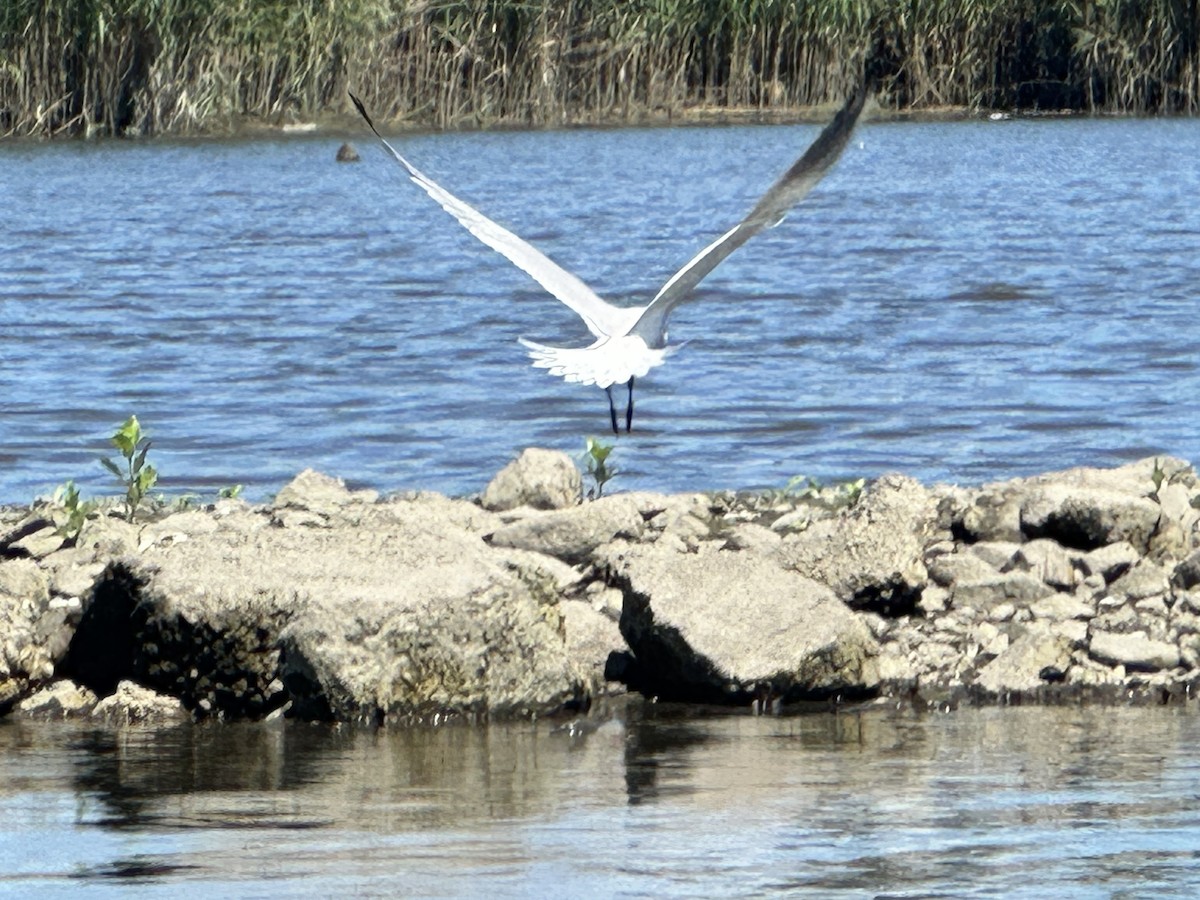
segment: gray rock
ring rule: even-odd
[[[1077,573],[1070,556],[1058,543],[1044,539],[1035,539],[1021,546],[1003,571],[1020,571],[1029,573],[1054,588],[1060,590],[1072,590],[1078,581]]]
[[[888,693],[896,694],[916,686],[922,673],[909,653],[899,643],[888,643],[883,645],[880,654],[875,661],[881,687]]]
[[[121,681],[113,694],[100,700],[91,711],[90,718],[116,725],[165,725],[189,720],[190,716],[184,706],[177,698],[161,694],[130,681]]]
[[[66,540],[56,527],[50,525],[25,536],[13,542],[10,546],[13,550],[20,551],[35,559],[39,559],[49,555],[62,547]]]
[[[981,581],[996,577],[998,573],[995,568],[976,554],[965,552],[938,555],[927,559],[926,564],[930,578],[939,586],[949,587],[958,582]]]
[[[802,531],[808,527],[818,517],[812,507],[806,506],[799,506],[780,515],[771,524],[770,529],[777,534]]]
[[[1141,558],[1139,552],[1128,541],[1117,541],[1076,557],[1076,562],[1082,572],[1086,576],[1100,575],[1108,583],[1121,576]]]
[[[1109,587],[1109,595],[1126,597],[1130,602],[1166,593],[1169,589],[1169,572],[1164,567],[1144,559],[1115,581]]]
[[[127,522],[117,515],[101,515],[88,519],[83,525],[76,543],[77,547],[91,550],[96,554],[96,558],[110,559],[138,551],[140,526]]]
[[[750,522],[737,523],[725,533],[726,547],[732,550],[745,551],[765,556],[774,553],[779,547],[781,540],[780,535],[769,528]]]
[[[978,671],[976,684],[987,692],[997,695],[1034,691],[1054,680],[1062,680],[1071,664],[1071,646],[1068,638],[1049,629],[1029,628],[1012,642],[1007,649]]]
[[[16,707],[16,712],[21,715],[33,718],[63,719],[87,715],[96,706],[97,698],[93,692],[66,679],[56,681],[20,701]]]
[[[971,545],[966,548],[969,552],[979,557],[998,571],[1008,564],[1021,547],[1020,543],[1007,541],[982,541]]]
[[[310,522],[314,524],[345,515],[348,507],[375,503],[378,498],[377,492],[369,490],[355,491],[349,490],[342,479],[329,476],[307,468],[279,491],[275,498],[273,506],[278,515],[300,512],[308,512],[311,517],[295,517],[293,521],[298,524]]]
[[[52,603],[49,591],[49,579],[36,562],[30,559],[0,560],[0,709],[7,707],[53,676],[57,664],[65,655],[71,632],[71,610]]]
[[[1150,538],[1155,532],[1161,512],[1160,506],[1144,496],[1110,489],[1055,483],[1038,487],[1026,495],[1021,510],[1022,530],[1031,538],[1048,537],[1065,546],[1088,550],[1119,541],[1127,541],[1144,554],[1149,548]]]
[[[1061,621],[1075,619],[1087,620],[1095,616],[1096,610],[1094,605],[1069,594],[1057,593],[1043,599],[1031,603],[1029,609],[1035,619],[1043,619],[1053,621]]]
[[[1170,579],[1172,586],[1182,590],[1190,590],[1200,585],[1200,550],[1195,550],[1175,566]]]
[[[1165,597],[1161,595],[1147,597],[1139,600],[1134,603],[1134,607],[1141,616],[1150,616],[1164,619],[1168,616],[1170,611]]]
[[[893,474],[883,476],[866,489],[858,503],[843,515],[813,523],[805,532],[785,538],[776,556],[785,567],[831,587],[839,598],[853,607],[896,615],[912,609],[928,579],[923,557],[924,548],[937,522],[937,506],[933,495],[913,479]]]
[[[552,710],[583,697],[586,673],[568,656],[554,574],[519,565],[490,549],[466,525],[489,513],[441,498],[359,505],[352,518],[332,514],[324,528],[224,530],[152,547],[110,569],[84,614],[68,662],[88,672],[87,684],[131,678],[182,697],[190,709],[233,717],[263,715],[289,701],[294,716],[380,722],[432,712],[499,713]],[[116,661],[99,670],[99,657]]]
[[[955,584],[951,590],[952,606],[957,607],[970,607],[982,610],[988,610],[997,605],[1006,602],[1026,605],[1054,594],[1054,589],[1032,575],[1024,572],[1009,572],[971,581],[963,581]]]
[[[547,589],[557,592],[565,591],[578,583],[581,579],[580,572],[571,566],[553,557],[533,551],[503,547],[496,550],[496,557],[527,581],[543,582]]]
[[[760,689],[788,699],[870,691],[879,683],[874,660],[879,648],[867,625],[836,599],[828,588],[760,557],[717,550],[710,544],[697,553],[675,553],[659,544],[641,545],[619,542],[599,550],[597,564],[625,595],[620,627],[633,656],[621,674],[630,687],[665,698],[709,702],[745,702]]]
[[[985,491],[976,496],[973,503],[964,510],[961,520],[961,528],[973,542],[1001,542],[1016,543],[1022,541],[1019,498],[1009,491]]]
[[[609,658],[614,654],[627,651],[627,645],[620,632],[618,621],[586,602],[570,600],[562,603],[562,609],[567,649],[570,657],[582,667],[587,676],[589,692],[596,697],[618,686],[606,684],[605,673]]]
[[[528,448],[498,473],[484,490],[481,501],[484,508],[496,511],[505,511],[524,506],[545,510],[562,509],[574,506],[580,502],[582,491],[581,473],[570,456],[563,452],[537,448]]]
[[[945,588],[935,584],[924,588],[916,605],[921,614],[928,616],[944,612],[950,606],[950,591]]]
[[[1092,626],[1098,631],[1104,631],[1116,633],[1127,633],[1137,631],[1142,625],[1135,609],[1122,601],[1120,606],[1114,607],[1106,606],[1105,601],[1101,600],[1099,606],[1099,613],[1092,621]]]
[[[572,564],[584,562],[596,548],[619,536],[638,537],[644,532],[645,524],[636,501],[625,495],[618,494],[568,509],[535,513],[499,528],[488,537],[488,542],[497,547],[512,547],[539,552]]]
[[[140,531],[138,545],[138,551],[144,550],[151,546],[183,541],[197,535],[214,533],[221,527],[221,523],[210,513],[198,510],[185,510],[147,524]],[[314,474],[318,479],[326,477]]]
[[[1155,671],[1173,668],[1181,664],[1179,647],[1164,642],[1150,639],[1145,632],[1117,633],[1093,630],[1091,637],[1089,651],[1092,658],[1109,665],[1124,665],[1127,670],[1142,671]]]

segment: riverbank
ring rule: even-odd
[[[825,124],[836,107],[829,103],[780,109],[697,105],[671,109],[665,108],[583,113],[550,122],[531,123],[521,118],[480,119],[476,116],[442,123],[436,127],[427,121],[400,118],[379,124],[390,134],[426,134],[438,131],[456,132],[642,128],[760,125]],[[251,115],[232,116],[184,133],[162,132],[124,134],[121,138],[141,141],[263,139],[284,137],[365,140],[361,117],[354,113],[328,111],[305,118],[294,114],[266,117]],[[1020,118],[1067,118],[1085,115],[1073,110],[1033,110],[998,113],[961,106],[893,109],[873,104],[868,118],[873,122],[949,122],[984,119],[1005,120]],[[37,142],[62,137],[55,132],[0,135],[0,142],[14,143]],[[112,137],[99,128],[78,135],[92,141]],[[1092,113],[1098,117],[1130,117],[1134,114]]]
[[[580,503],[581,477],[565,453],[531,450],[509,465],[474,501],[421,492],[386,498],[307,470],[263,506],[232,500],[135,521],[95,512],[69,540],[61,509],[6,509],[0,519],[0,709],[9,714],[141,719],[293,717],[377,724],[553,714],[585,710],[597,700],[632,691],[659,699],[778,711],[798,702],[840,703],[878,698],[923,706],[1079,700],[1165,702],[1189,699],[1200,675],[1200,483],[1188,462],[1153,458],[1114,469],[1076,469],[969,489],[886,475],[872,483],[786,493],[620,494]]]
[[[850,5],[705,3],[661,4],[596,3],[572,6],[550,3],[437,5],[393,0],[362,0],[302,10],[284,4],[248,10],[239,3],[72,3],[15,1],[0,16],[0,52],[8,63],[0,76],[0,134],[190,134],[214,130],[234,117],[296,115],[306,120],[343,107],[346,89],[352,87],[383,120],[398,118],[440,128],[463,122],[524,122],[527,126],[606,120],[693,106],[787,110],[842,98],[856,81],[864,56],[879,65],[888,106],[899,109],[956,106],[990,110],[1059,109],[1137,113],[1194,112],[1199,97],[1197,19],[1181,8],[1145,0],[1117,10],[1086,4],[1049,4],[1038,8],[997,0],[965,8],[951,0],[910,8],[868,1]]]

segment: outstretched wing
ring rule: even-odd
[[[592,291],[584,282],[555,263],[534,247],[451,194],[411,165],[377,130],[362,103],[355,95],[349,96],[370,128],[407,172],[410,178],[472,234],[485,244],[504,256],[582,318],[591,333],[600,338],[616,333],[624,333],[629,324],[629,311],[609,304]]]
[[[659,341],[667,317],[674,306],[682,300],[717,266],[736,249],[765,228],[779,224],[791,208],[804,198],[834,164],[844,149],[865,103],[868,88],[864,81],[851,95],[841,109],[808,149],[763,196],[743,220],[704,249],[666,282],[631,330],[649,343]]]

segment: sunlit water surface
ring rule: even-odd
[[[536,444],[579,452],[585,436],[608,430],[607,401],[598,389],[567,384],[527,365],[517,336],[581,347],[591,340],[575,315],[464,231],[401,174],[378,146],[358,134],[362,163],[335,164],[338,138],[240,141],[7,144],[0,153],[0,501],[24,501],[72,477],[90,494],[113,490],[97,461],[115,424],[135,412],[151,432],[164,490],[205,494],[241,482],[251,498],[265,497],[306,466],[387,491],[416,487],[471,494],[519,448]],[[1200,120],[1064,120],[864,125],[838,167],[785,223],[737,251],[672,318],[672,338],[689,346],[639,383],[636,428],[613,456],[626,488],[665,490],[782,486],[791,476],[856,477],[896,469],[925,480],[977,482],[1076,464],[1108,465],[1153,453],[1197,457],[1200,237]],[[815,125],[409,136],[398,145],[431,176],[530,240],[617,303],[643,303],[691,255],[730,226],[816,134]]]
[[[25,897],[132,896],[342,897],[347,896],[552,896],[556,897],[775,896],[805,891],[819,897],[1193,897],[1200,893],[1200,717],[1193,705],[1168,708],[1008,708],[925,715],[884,710],[787,718],[626,716],[579,735],[549,723],[370,732],[296,724],[187,726],[165,731],[98,732],[71,726],[0,722],[0,894]]]

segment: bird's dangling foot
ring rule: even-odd
[[[631,429],[634,407],[633,392],[635,378],[631,377],[628,383],[628,396],[625,419],[626,419],[626,433],[630,433]]]
[[[615,435],[619,434],[619,430],[616,411],[610,385],[605,388],[608,397],[610,408],[610,416],[612,428]]]

